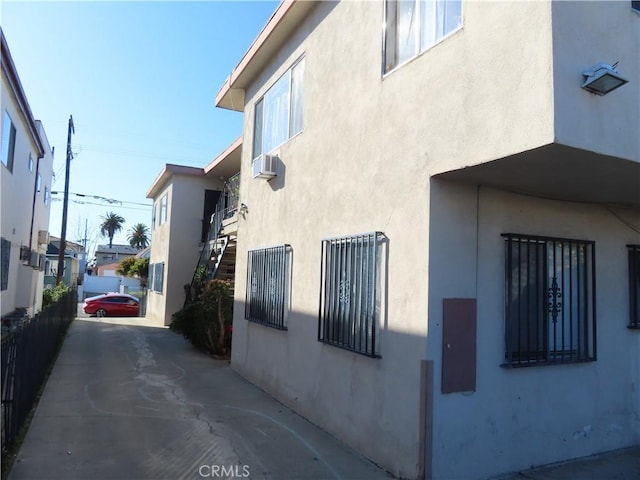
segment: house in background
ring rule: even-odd
[[[82,281],[80,276],[81,272],[81,264],[80,260],[84,257],[84,246],[67,240],[65,243],[64,268],[62,279],[63,283],[68,286],[80,285]],[[52,236],[50,236],[50,240],[47,248],[44,281],[45,286],[55,286],[57,279],[57,271],[59,259],[60,243],[60,238]]]
[[[238,225],[232,369],[400,478],[476,479],[640,444],[640,47],[640,19],[635,2],[522,2],[428,1],[386,2],[325,2],[283,1],[219,91],[216,105],[244,113],[240,195],[247,208]],[[591,92],[622,85],[604,96]],[[618,61],[618,71],[597,64]]]
[[[102,266],[114,263],[118,263],[127,258],[136,256],[140,251],[140,249],[129,245],[113,244],[110,248],[109,245],[98,245],[95,252],[94,261],[91,266],[93,270],[97,269]]]
[[[146,194],[153,200],[152,237],[146,317],[168,326],[172,320],[172,315],[184,306],[187,294],[192,295],[191,286],[197,270],[202,277],[212,278],[233,279],[235,270],[235,250],[238,198],[237,194],[242,146],[241,139],[237,139],[204,168],[166,164]]]
[[[4,317],[18,309],[31,317],[41,310],[46,247],[48,243],[48,233],[51,185],[53,174],[53,151],[48,142],[42,123],[34,119],[3,32],[0,28],[2,65],[2,80],[0,108],[2,136],[0,142],[0,173],[1,237],[0,314]]]

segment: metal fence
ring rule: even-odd
[[[74,290],[65,295],[61,300],[34,317],[23,321],[9,329],[8,333],[3,336],[1,344],[1,388],[2,426],[1,431],[3,452],[7,451],[13,446],[19,431],[35,403],[38,392],[53,361],[61,341],[70,323],[76,315],[77,305],[77,292]]]

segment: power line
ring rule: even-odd
[[[95,200],[99,200],[111,204],[128,204],[144,206],[150,208],[153,206],[151,204],[134,202],[127,201],[108,198],[100,196],[85,194],[69,192],[69,194],[79,197],[86,198],[90,198]],[[61,193],[57,191],[52,191],[50,195],[57,195]]]
[[[70,202],[81,205],[87,205],[106,206],[110,206],[110,204],[89,202],[89,201],[70,200]],[[150,205],[146,207],[148,208],[129,207],[118,205],[118,208],[122,209],[133,210],[144,211],[148,211],[152,206]],[[51,201],[58,202],[63,200],[59,198],[52,198]]]

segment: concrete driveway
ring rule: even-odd
[[[84,317],[73,322],[9,478],[13,480],[34,479],[166,479],[235,478],[306,479],[372,479],[391,478],[387,474],[332,437],[283,406],[233,372],[226,361],[215,360],[197,351],[182,337],[165,328],[150,325],[143,319],[92,319]]]

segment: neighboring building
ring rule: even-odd
[[[64,266],[62,281],[65,285],[72,286],[78,286],[81,282],[81,261],[84,257],[84,246],[67,240],[65,243]],[[57,281],[57,272],[59,260],[60,242],[60,238],[52,236],[51,235],[46,254],[45,275],[44,281],[45,286],[55,286]]]
[[[172,320],[172,315],[183,307],[195,273],[199,266],[203,273],[212,278],[233,278],[235,265],[235,227],[237,223],[237,195],[233,186],[239,181],[240,159],[242,148],[241,139],[238,139],[204,168],[166,164],[146,194],[153,200],[152,233],[146,317],[168,326]],[[213,252],[219,253],[214,262],[211,256]],[[224,220],[224,223],[217,224],[217,219]]]
[[[0,28],[2,48],[2,84],[0,109],[2,134],[0,142],[0,161],[1,249],[0,314],[5,316],[19,309],[32,316],[41,310],[46,247],[48,242],[51,185],[53,174],[53,154],[41,122],[34,119],[3,32]]]
[[[140,251],[140,249],[127,245],[113,244],[110,248],[109,245],[98,245],[95,252],[94,262],[92,262],[92,266],[93,270],[105,265],[115,263],[120,263],[123,259],[136,256]]]
[[[238,225],[232,368],[261,388],[396,475],[405,478],[468,479],[491,476],[640,443],[640,16],[630,2],[451,2],[283,2],[217,94],[216,106],[245,113],[240,196],[247,208]],[[629,83],[603,97],[583,90],[584,72],[599,62],[618,62],[619,72]]]

